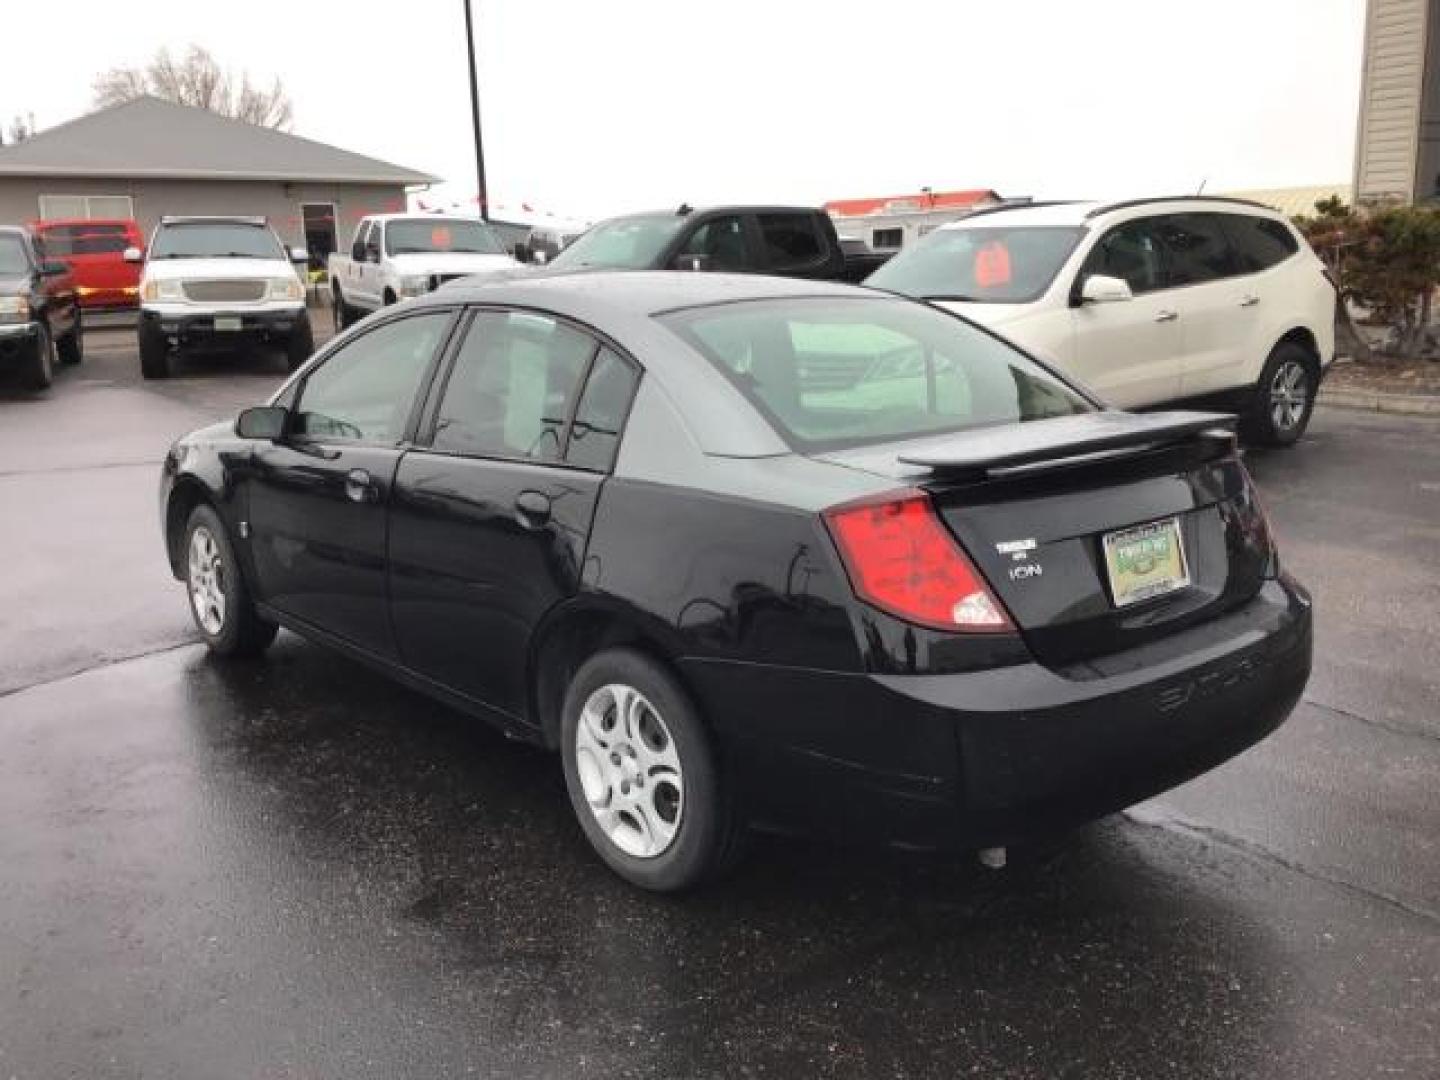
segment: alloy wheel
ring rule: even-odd
[[[189,549],[187,582],[192,604],[198,621],[205,632],[212,636],[219,635],[224,628],[226,611],[225,570],[219,545],[208,527],[200,525],[192,531]]]
[[[1302,422],[1308,406],[1310,391],[1308,374],[1303,365],[1296,361],[1286,361],[1276,370],[1270,389],[1271,418],[1276,431],[1283,433],[1291,432]]]
[[[655,859],[671,847],[677,835],[684,810],[684,782],[680,760],[670,730],[649,700],[632,686],[616,683],[600,687],[586,699],[575,732],[576,771],[592,814],[609,840],[624,854],[640,859]]]

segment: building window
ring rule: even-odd
[[[900,248],[903,244],[903,228],[886,228],[872,230],[872,248],[876,250]]]
[[[126,195],[41,195],[39,199],[41,219],[134,219],[133,199]]]

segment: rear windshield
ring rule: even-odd
[[[450,252],[472,254],[505,254],[504,246],[490,227],[479,221],[444,219],[403,219],[389,221],[385,227],[385,244],[387,255],[415,253]]]
[[[267,226],[236,222],[187,222],[166,225],[157,230],[149,255],[150,259],[224,257],[239,257],[269,259],[285,259],[285,254],[277,239]]]
[[[664,214],[616,219],[598,224],[579,237],[551,261],[551,265],[570,267],[596,267],[626,269],[652,269],[666,248],[686,222],[686,218],[672,214]]]
[[[829,450],[1001,423],[1021,422],[1091,411],[1093,407],[1068,385],[1005,342],[952,315],[924,305],[893,299],[802,298],[734,303],[673,312],[658,317],[727,376],[790,444],[802,450]]]
[[[130,244],[126,226],[122,223],[87,223],[43,226],[39,231],[47,251],[51,256],[62,257],[82,255],[122,253]]]
[[[1035,300],[1047,289],[1083,234],[1079,227],[966,227],[936,230],[912,246],[905,248],[868,278],[865,284],[920,298],[999,303],[1021,303]]]

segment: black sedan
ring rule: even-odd
[[[1274,730],[1297,702],[1311,669],[1311,603],[1285,572],[1225,417],[1208,413],[1117,413],[991,333],[924,304],[844,285],[725,275],[604,273],[453,286],[373,316],[326,346],[265,405],[179,440],[165,461],[160,503],[168,556],[206,642],[222,656],[263,651],[281,625],[378,667],[439,700],[559,752],[577,819],[602,859],[634,884],[681,889],[727,865],[750,827],[932,849],[993,848],[1116,810],[1212,767]]]

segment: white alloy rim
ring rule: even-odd
[[[217,635],[223,630],[226,611],[225,580],[223,561],[218,543],[209,529],[202,525],[193,530],[189,547],[188,584],[191,599],[198,621],[207,634]]]

